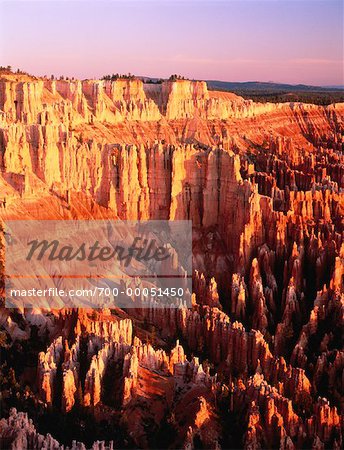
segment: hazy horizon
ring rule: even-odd
[[[215,1],[201,0],[181,2],[175,1],[132,0],[124,2],[119,0],[89,1],[7,1],[1,0],[0,5],[0,65],[18,68],[38,76],[55,74],[79,78],[98,78],[109,73],[132,73],[138,76],[157,78],[166,78],[174,72],[191,79],[214,80],[232,82],[247,82],[251,81],[324,86],[340,86],[344,85],[343,72],[343,3],[339,0],[283,0]]]

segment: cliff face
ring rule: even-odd
[[[298,104],[257,104],[229,93],[209,92],[204,82],[179,81],[144,85],[140,80],[76,81],[8,77],[0,80],[0,154],[1,218],[73,219],[84,218],[159,219],[191,219],[193,224],[193,309],[158,310],[153,303],[146,310],[86,311],[1,310],[1,324],[11,343],[4,353],[10,363],[16,343],[28,340],[35,350],[37,374],[31,381],[33,399],[42,410],[35,418],[39,430],[47,414],[63,413],[65,422],[61,429],[50,424],[53,436],[39,434],[26,416],[13,410],[0,424],[1,440],[14,448],[62,448],[58,440],[69,445],[63,427],[75,428],[88,447],[97,439],[111,441],[108,448],[118,447],[231,448],[340,448],[343,444],[341,431],[344,382],[344,357],[342,337],[344,304],[343,281],[344,268],[343,219],[344,162],[342,153],[344,105],[321,106]],[[91,436],[85,433],[78,418],[90,413],[99,428]],[[105,423],[122,431],[112,434],[100,427]],[[17,369],[21,384],[25,384],[26,370]],[[86,448],[74,441],[72,448]],[[92,448],[106,448],[103,441]],[[42,345],[38,352],[35,338]]]
[[[10,76],[0,81],[0,109],[12,120],[18,120],[27,124],[33,124],[47,122],[63,116],[63,121],[65,125],[81,123],[92,123],[96,121],[111,123],[119,123],[128,120],[151,121],[159,121],[164,117],[168,120],[191,118],[197,116],[207,119],[220,119],[249,117],[274,110],[274,105],[255,104],[251,101],[246,101],[233,94],[224,94],[220,96],[216,93],[208,92],[206,82],[180,81],[171,82],[167,81],[160,84],[145,84],[139,80],[125,80],[107,81],[91,80],[81,81],[37,79],[22,81]]]

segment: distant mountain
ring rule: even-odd
[[[344,85],[329,85],[325,86],[322,86],[326,88],[331,88],[338,89],[344,91]]]
[[[340,86],[330,86],[326,87],[320,86],[315,86],[300,84],[295,85],[265,82],[259,82],[255,81],[249,82],[228,82],[213,80],[207,81],[208,88],[212,90],[235,91],[246,91],[265,92],[277,93],[296,92],[322,92],[343,91],[344,88]]]
[[[226,91],[232,92],[247,99],[251,99],[258,102],[272,102],[276,103],[285,102],[299,102],[316,104],[321,105],[328,105],[334,103],[344,102],[344,88],[340,86],[315,86],[300,84],[295,85],[269,82],[259,82],[255,81],[249,82],[227,82],[214,80],[210,80],[206,82],[209,90]]]

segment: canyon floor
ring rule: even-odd
[[[208,91],[205,82],[181,80],[150,84],[132,78],[113,81],[34,78],[19,73],[0,76],[0,219],[5,220],[52,219],[193,220],[193,308],[161,309],[154,307],[142,309],[71,310],[13,309],[5,308],[3,238],[1,249],[2,304],[0,308],[1,386],[0,448],[8,449],[188,449],[343,449],[344,353],[343,347],[344,205],[344,103],[326,106],[298,103],[256,103],[227,92]]]

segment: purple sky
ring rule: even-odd
[[[246,81],[251,80],[330,85],[344,84],[343,75],[343,0],[271,0],[211,1],[203,0],[185,1],[149,0],[125,1],[105,0],[81,1],[8,1],[0,0],[0,65],[11,65],[37,75],[61,74],[83,78],[97,77],[114,72],[160,77],[166,77],[173,73],[178,73],[191,78],[233,81]]]

